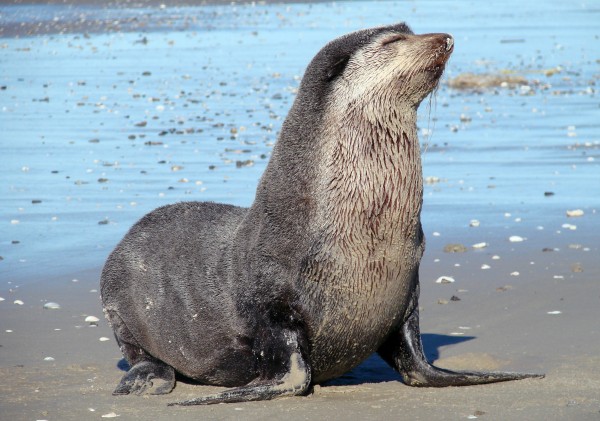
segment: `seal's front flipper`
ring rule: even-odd
[[[310,384],[311,376],[310,369],[302,357],[299,351],[295,351],[290,357],[288,369],[283,375],[275,379],[269,380],[256,380],[245,386],[227,390],[220,393],[215,394],[180,402],[170,403],[169,406],[176,405],[188,406],[193,405],[207,405],[219,403],[228,403],[267,400],[280,396],[289,396],[305,394],[308,390]]]
[[[167,394],[171,392],[175,385],[175,372],[173,368],[166,364],[156,360],[142,360],[138,362],[124,375],[116,389],[113,391],[113,395],[135,394],[140,395],[145,393],[158,395],[161,394]]]
[[[408,320],[400,327],[399,331],[394,334],[377,350],[381,357],[400,373],[405,384],[413,386],[426,387],[436,387],[459,386],[482,384],[530,378],[541,378],[545,375],[536,374],[501,372],[474,372],[460,371],[456,372],[435,367],[428,362],[424,355],[420,336],[418,307],[415,299],[415,306]]]

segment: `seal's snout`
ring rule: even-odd
[[[454,40],[452,36],[451,35],[447,35],[445,41],[445,46],[446,52],[450,52],[453,50],[454,44]]]

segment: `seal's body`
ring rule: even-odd
[[[124,355],[131,366],[114,393],[169,393],[175,385],[175,370],[202,383],[237,388],[179,404],[202,404],[267,399],[280,395],[305,394],[311,385],[343,374],[376,351],[412,385],[439,386],[476,384],[532,377],[528,374],[451,372],[432,367],[423,356],[418,325],[418,266],[425,246],[420,221],[422,182],[419,145],[416,130],[416,110],[422,99],[436,87],[453,47],[453,38],[445,34],[414,35],[405,24],[359,31],[332,41],[319,52],[308,67],[265,172],[260,181],[254,203],[249,209],[211,203],[188,202],[159,208],[138,221],[110,256],[101,275],[103,306]]]

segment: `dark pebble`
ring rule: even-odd
[[[458,297],[453,295],[450,299],[452,301],[459,301],[462,300]]]
[[[38,204],[42,203],[42,200],[32,200],[31,203],[34,204]]]

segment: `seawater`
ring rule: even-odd
[[[598,99],[600,8],[597,2],[445,1],[376,2],[374,1],[273,5],[221,5],[197,7],[105,7],[98,5],[0,5],[0,149],[0,283],[29,281],[101,266],[108,254],[137,218],[159,206],[185,200],[207,200],[249,206],[307,63],[324,44],[339,35],[362,28],[406,20],[416,33],[447,32],[455,36],[455,50],[435,96],[422,102],[419,121],[425,177],[436,177],[437,182],[426,186],[423,215],[426,233],[466,226],[471,218],[481,219],[490,228],[503,226],[505,213],[522,216],[535,225],[560,226],[565,209],[577,207],[592,213],[600,203],[600,112]],[[463,91],[450,89],[445,81],[467,72],[523,75],[529,82],[524,86]]]

